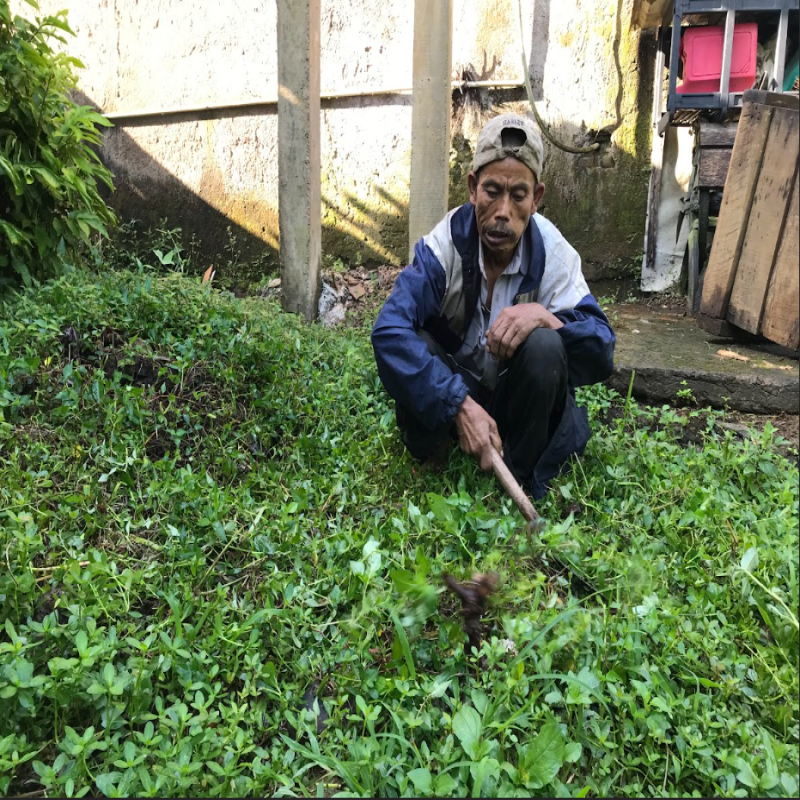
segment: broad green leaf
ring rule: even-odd
[[[432,776],[429,770],[425,768],[417,768],[409,772],[408,776],[414,786],[415,790],[419,796],[428,796],[432,794],[433,786]]]
[[[548,785],[556,776],[565,760],[565,742],[559,726],[555,723],[547,723],[542,727],[534,740],[525,750],[524,762],[532,780],[533,788],[541,788]]]
[[[397,638],[408,670],[410,680],[416,680],[416,671],[412,654],[410,649],[410,645],[404,628],[395,610],[391,609],[390,615],[394,624]]]
[[[564,752],[564,759],[565,763],[577,763],[580,759],[582,752],[582,744],[575,742],[571,742],[566,745]]]
[[[449,797],[454,795],[458,785],[456,781],[447,773],[444,773],[437,776],[435,783],[435,795],[438,797]]]
[[[751,547],[743,554],[740,565],[743,570],[751,572],[757,568],[759,563],[759,558],[758,549],[755,547]]]
[[[473,759],[477,759],[478,747],[482,730],[482,726],[481,719],[476,710],[470,705],[465,705],[453,716],[452,723],[453,733],[458,739],[462,747],[469,757]]]
[[[476,688],[471,691],[470,696],[473,703],[476,709],[481,716],[485,715],[488,702],[488,698],[484,690]]]
[[[437,698],[441,697],[446,693],[452,682],[452,678],[447,678],[442,675],[438,675],[434,681],[429,693],[430,698]]]
[[[118,772],[109,772],[111,773],[98,774],[95,779],[95,783],[102,794],[109,796],[116,792],[116,785],[122,775]]]
[[[751,765],[741,757],[737,757],[734,762],[738,769],[736,777],[740,782],[750,788],[755,789],[759,787],[759,781],[752,769]]]
[[[475,763],[470,766],[470,773],[473,780],[473,797],[479,797],[483,796],[483,785],[488,777],[496,781],[500,773],[500,766],[498,760],[491,758],[482,758],[479,762]]]
[[[781,785],[785,792],[787,797],[793,797],[797,795],[798,791],[798,782],[796,777],[782,771],[780,778]]]

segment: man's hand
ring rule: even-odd
[[[487,335],[487,351],[497,358],[503,360],[509,359],[513,356],[517,349],[527,338],[533,330],[542,327],[556,330],[563,327],[563,323],[554,315],[538,303],[526,303],[505,308],[498,316]]]
[[[502,443],[495,420],[474,400],[468,395],[456,417],[456,425],[459,437],[459,441],[462,451],[478,459],[482,470],[488,472],[492,470],[492,449],[502,452]]]

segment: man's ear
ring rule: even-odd
[[[468,176],[468,186],[469,190],[470,202],[475,206],[477,199],[478,179],[475,172],[471,171]]]
[[[546,186],[542,183],[538,183],[534,190],[534,206],[536,210],[542,203],[543,198],[545,194]]]

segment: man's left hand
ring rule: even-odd
[[[487,351],[497,358],[503,360],[509,359],[513,356],[517,349],[527,338],[533,330],[542,327],[556,330],[564,326],[562,321],[538,303],[526,303],[505,308],[498,316],[487,335]]]

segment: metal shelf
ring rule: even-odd
[[[658,130],[661,135],[670,123],[688,115],[682,112],[691,110],[704,111],[717,111],[722,118],[730,108],[742,107],[742,93],[729,93],[735,19],[736,12],[774,12],[779,14],[779,21],[773,82],[778,88],[783,85],[788,33],[789,12],[800,10],[800,0],[676,0],[672,28],[667,111],[658,123]],[[714,93],[695,94],[677,93],[677,79],[680,60],[680,51],[683,17],[690,14],[704,14],[709,13],[726,13],[722,66],[719,91]]]
[[[755,11],[767,11],[798,10],[798,0],[675,0],[675,16],[693,14],[720,13],[732,10],[736,12]]]

